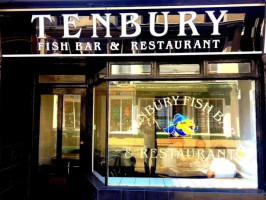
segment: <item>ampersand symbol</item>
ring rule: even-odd
[[[111,42],[111,44],[110,49],[113,50],[119,50],[118,47],[119,47],[119,43],[113,42]]]

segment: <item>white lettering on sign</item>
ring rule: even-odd
[[[106,30],[106,36],[104,37],[108,38],[113,36],[110,35],[110,17],[111,13],[106,13],[105,16],[106,20],[103,18],[98,14],[92,14],[93,20],[93,33],[92,38],[96,38],[100,37],[98,36],[96,30],[97,32],[97,19],[100,23],[101,21],[101,24],[105,26]]]
[[[155,26],[156,16],[157,12],[149,12],[150,18],[150,31],[151,35],[152,35],[156,37],[161,37],[165,35],[166,35],[166,34],[168,31],[168,21],[167,19],[169,12],[162,12],[162,13],[164,17],[164,31],[161,33],[157,33],[155,30]]]
[[[44,20],[45,18],[49,20],[51,22],[52,22],[51,15],[33,15],[32,18],[31,22],[33,22],[36,18],[39,19],[39,36],[38,38],[46,39],[44,38],[46,38],[44,30]]]
[[[64,34],[63,38],[79,38],[81,33],[81,29],[74,35],[70,35],[69,32],[69,25],[73,25],[75,29],[76,27],[75,20],[69,21],[69,18],[72,17],[79,21],[78,14],[63,14],[62,17],[63,15],[64,27]]]
[[[121,29],[120,38],[130,38],[139,36],[141,33],[141,27],[137,21],[140,16],[136,13],[120,13],[121,19]],[[178,12],[180,20],[179,25],[179,32],[177,36],[187,36],[187,27],[189,27],[191,31],[191,36],[201,36],[194,22],[197,16],[197,13],[193,11],[181,11]],[[79,38],[83,29],[81,27],[75,34],[71,35],[70,33],[70,29],[76,28],[76,21],[79,21],[79,17],[78,14],[62,14],[63,18],[64,36],[63,34],[62,38]],[[92,38],[98,38],[97,31],[97,27],[104,25],[106,32],[105,38],[112,38],[110,31],[110,27],[111,23],[110,21],[111,13],[106,13],[104,17],[99,14],[91,14],[93,21],[93,26],[92,24],[93,31]],[[157,12],[149,12],[149,30],[151,35],[155,37],[162,37],[166,35],[168,31],[168,16],[169,12],[162,12],[164,19],[164,28],[162,32],[158,33],[155,29],[155,24]],[[215,11],[211,10],[209,11],[205,11],[212,23],[213,29],[212,35],[216,36],[220,35],[219,28],[219,24],[222,20],[224,16],[228,11],[226,10],[221,10],[218,18],[215,17],[214,13]],[[53,21],[51,15],[32,15],[31,23],[37,20],[39,27],[39,31],[38,38],[42,39],[46,39],[45,30],[45,20]],[[185,48],[189,48],[192,46],[188,40],[185,44]],[[134,27],[133,31],[128,32],[128,27]],[[201,49],[199,42],[194,45]],[[150,45],[154,48],[154,43]],[[97,24],[99,21],[101,25]],[[142,45],[145,46],[145,44]]]

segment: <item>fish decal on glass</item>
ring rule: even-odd
[[[194,126],[196,125],[192,122],[193,121],[187,118],[187,117],[182,115],[178,113],[178,114],[175,115],[172,122],[169,121],[168,127],[163,129],[165,132],[171,134],[175,137],[182,136],[186,136],[198,130],[198,126]]]

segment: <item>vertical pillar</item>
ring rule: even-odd
[[[260,153],[264,154],[261,156],[262,162],[261,160],[262,167],[259,171],[259,173],[262,172],[262,174],[258,174],[258,176],[263,177],[260,179],[262,179],[261,183],[262,185],[261,189],[266,189],[266,172],[265,174],[266,168],[266,156],[265,158],[266,152],[266,123],[265,125],[266,117],[266,110],[265,112],[266,106],[265,107],[266,103],[266,40],[265,36],[266,32],[265,22],[266,18],[266,15],[264,14],[264,29],[263,38],[261,38],[263,42],[262,49],[263,54],[262,56],[263,66],[260,67],[263,69],[259,69],[259,71],[261,74],[261,91],[260,93],[262,97],[261,98],[261,117],[262,125],[261,123],[262,135],[262,144],[261,142],[262,148],[262,152]],[[264,9],[264,13],[265,13],[266,13],[266,6]],[[266,2],[266,0],[265,0],[265,4]]]
[[[1,35],[2,31],[2,19],[0,16],[0,132],[1,133],[3,133],[2,128],[2,118],[3,120],[2,111],[2,33]],[[0,165],[1,167],[2,161],[2,135],[0,134]]]
[[[261,79],[261,96],[262,94],[261,100],[262,98],[261,104],[262,102],[261,109],[261,114],[262,120],[261,118],[262,124],[262,128],[261,126],[262,132],[262,154],[264,154],[260,157],[263,159],[261,163],[263,164],[263,168],[260,170],[263,172],[262,177],[263,181],[262,182],[262,189],[266,189],[266,156],[265,158],[266,152],[266,123],[265,125],[266,117],[266,78],[266,52],[265,50],[266,46],[264,42],[264,50],[262,58],[263,62],[262,70],[261,71],[260,69],[262,78]],[[266,42],[265,36],[265,32],[264,35],[264,39]]]

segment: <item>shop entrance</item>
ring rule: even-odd
[[[85,122],[86,88],[49,88],[45,87],[40,89],[38,93],[37,100],[38,104],[35,109],[39,111],[39,120],[34,123],[38,124],[38,128],[35,134],[35,138],[36,149],[38,149],[38,155],[36,155],[38,163],[38,168],[36,171],[37,174],[35,182],[38,187],[37,191],[45,193],[48,191],[54,190],[58,193],[58,189],[62,188],[66,189],[69,185],[74,185],[79,182],[78,178],[80,177],[80,165],[81,149],[84,142],[83,141]]]

